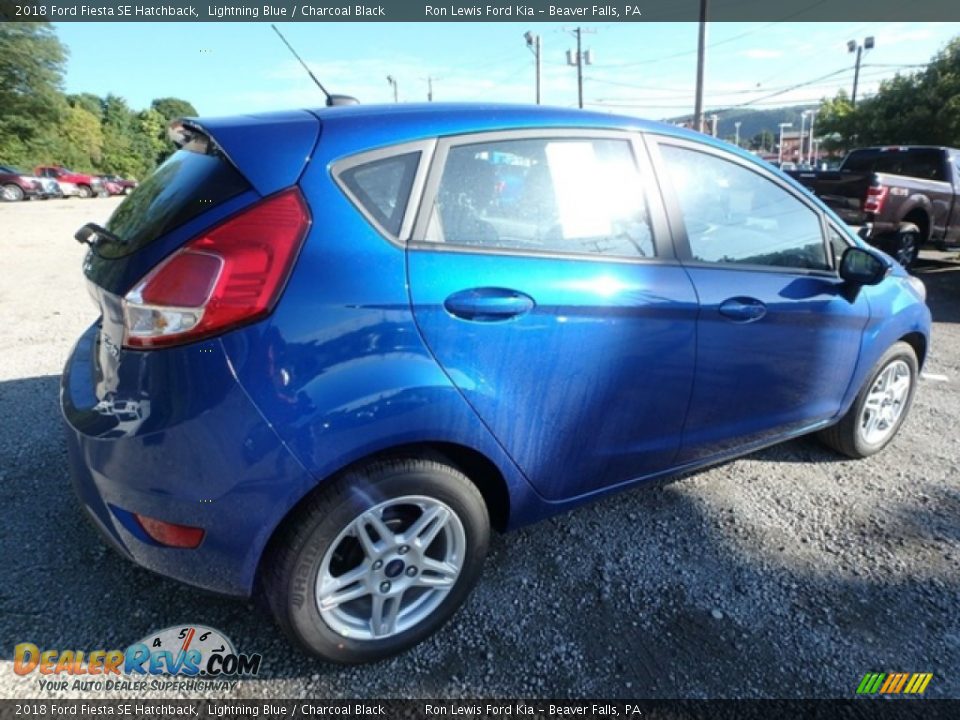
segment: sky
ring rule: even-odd
[[[393,91],[386,76],[396,78],[400,102],[425,102],[431,76],[435,101],[534,102],[534,59],[522,36],[529,30],[542,37],[543,104],[576,106],[576,68],[566,65],[566,53],[576,42],[563,23],[280,23],[278,26],[329,91],[356,96],[363,103],[393,102]],[[57,34],[70,50],[65,83],[67,92],[113,93],[124,97],[134,109],[146,108],[153,98],[172,96],[191,101],[201,115],[214,116],[323,105],[323,96],[267,23],[57,23]],[[709,23],[708,27],[705,91],[705,109],[743,105],[758,109],[815,102],[853,84],[853,56],[846,48],[847,41],[875,37],[876,47],[863,55],[859,96],[873,93],[881,80],[926,62],[953,37],[960,36],[960,23],[814,23]],[[691,114],[695,87],[697,23],[616,23],[589,25],[583,47],[590,50],[593,64],[584,68],[584,97],[587,108],[659,119]]]

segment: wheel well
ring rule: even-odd
[[[357,469],[372,462],[393,458],[425,457],[452,465],[461,471],[476,485],[486,504],[492,527],[499,531],[505,530],[509,519],[509,495],[505,479],[495,464],[482,454],[468,447],[452,443],[432,442],[395,446],[364,457],[333,473],[331,478]],[[284,525],[325,481],[321,481],[287,512],[274,529],[264,548],[261,561]]]
[[[914,208],[904,216],[903,221],[915,224],[919,228],[921,235],[921,242],[925,242],[929,240],[930,226],[930,221],[927,212],[921,208]]]
[[[926,338],[920,333],[910,333],[901,338],[900,340],[909,344],[914,350],[917,356],[918,362],[918,367],[923,368],[927,346]]]

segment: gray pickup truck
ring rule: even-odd
[[[865,226],[867,240],[888,253],[908,268],[915,262],[921,246],[928,241],[941,247],[960,240],[960,149],[925,146],[893,146],[855,149],[848,154],[837,171],[785,171],[810,189],[848,224]]]

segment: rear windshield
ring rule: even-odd
[[[117,209],[107,223],[106,229],[123,240],[124,243],[98,243],[97,254],[105,258],[119,258],[133,253],[200,214],[249,189],[250,185],[240,173],[217,151],[207,153],[179,150],[166,161],[131,193]]]
[[[916,149],[903,151],[895,150],[886,151],[878,150],[852,151],[843,164],[842,169],[846,171],[859,172],[879,172],[933,180],[944,180],[943,152],[935,149]]]

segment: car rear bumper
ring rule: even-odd
[[[80,338],[67,363],[61,383],[61,400],[73,486],[82,506],[111,545],[122,554],[147,569],[216,593],[246,596],[252,592],[259,558],[275,526],[314,482],[283,445],[233,378],[217,341],[150,353],[121,351],[120,366],[129,366],[114,378],[104,377],[99,366],[99,328],[94,325]],[[133,513],[176,524],[203,528],[204,538],[196,549],[171,548],[154,541],[144,530]]]

